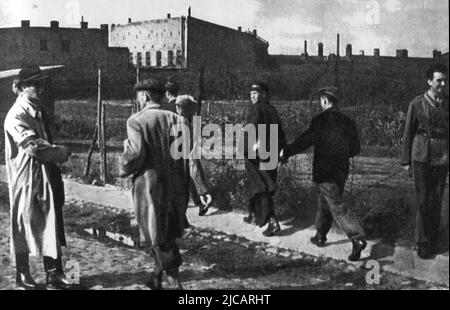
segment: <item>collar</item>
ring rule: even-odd
[[[158,103],[156,103],[148,102],[145,107],[144,109],[160,109],[162,105]]]
[[[40,119],[41,115],[41,111],[39,107],[35,104],[30,101],[30,100],[26,98],[24,94],[22,93],[16,100],[16,104],[20,105],[26,112],[34,118],[39,117]]]

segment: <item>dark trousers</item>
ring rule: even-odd
[[[179,268],[182,263],[182,259],[177,243],[173,242],[162,245],[155,246],[151,246],[150,250],[150,254],[154,260],[155,264],[155,268],[154,271],[156,275],[161,275],[165,270],[167,274],[171,276],[178,276]]]
[[[326,235],[327,235],[332,226],[333,220],[337,223],[338,227],[343,230],[350,239],[365,239],[365,234],[363,229],[357,220],[349,216],[347,209],[342,199],[345,186],[345,181],[337,183],[321,183],[318,185],[319,191],[318,207],[316,219],[316,223],[317,235],[321,238],[326,239]]]
[[[44,266],[45,272],[55,271],[59,273],[64,273],[64,270],[62,264],[62,258],[63,257],[59,256],[55,259],[51,257],[44,256],[43,259]],[[16,254],[16,266],[17,272],[24,273],[29,273],[30,271],[29,260],[29,255],[26,253],[22,253],[20,254]]]
[[[434,248],[438,246],[440,223],[441,218],[442,198],[445,190],[446,180],[448,172],[448,166],[432,166],[426,163],[414,162],[413,166],[415,185],[417,196],[416,226],[415,233],[416,242],[419,244],[425,244]]]
[[[265,226],[269,222],[270,218],[275,217],[275,214],[273,198],[271,193],[259,193],[252,197],[249,201],[249,207],[248,205],[249,213],[255,214],[256,224],[261,227]]]

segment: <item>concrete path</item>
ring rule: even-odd
[[[202,228],[220,231],[233,235],[237,235],[258,242],[265,242],[273,246],[284,248],[316,256],[322,256],[346,261],[351,249],[351,244],[343,234],[332,230],[328,236],[328,246],[324,248],[318,248],[310,243],[309,239],[314,233],[314,228],[299,230],[292,226],[282,225],[283,230],[280,236],[269,238],[262,236],[263,229],[243,222],[243,214],[231,212],[224,212],[211,208],[206,217],[198,217],[196,208],[189,208],[187,215],[190,223],[194,226]],[[399,247],[392,247],[381,244],[378,240],[371,240],[363,254],[363,260],[354,264],[359,267],[369,260],[377,260],[383,270],[397,274],[449,287],[449,255],[439,255],[434,259],[425,261],[418,258],[415,252],[410,249]],[[78,183],[65,178],[65,186],[67,199],[76,199],[117,208],[131,210],[131,193],[112,186],[98,187]],[[0,180],[6,181],[4,166],[0,166]]]

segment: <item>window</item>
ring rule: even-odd
[[[62,48],[63,52],[70,52],[70,41],[66,40],[63,40],[62,44]]]
[[[173,51],[168,51],[167,58],[168,56],[168,66],[173,67],[174,65],[174,55]]]
[[[146,62],[146,66],[149,67],[151,66],[151,56],[150,52],[146,52],[146,56],[145,54],[146,60],[145,60]]]
[[[139,52],[137,54],[137,66],[140,67],[142,66],[142,54],[143,53]]]
[[[170,34],[171,38],[173,35],[173,33],[171,31]]]
[[[40,40],[40,51],[47,51],[48,49],[47,45],[47,41],[45,40]]]
[[[182,52],[181,50],[177,50],[176,53],[176,65],[179,67],[183,66],[182,65]]]
[[[161,51],[157,51],[156,54],[156,66],[159,67],[161,66]]]

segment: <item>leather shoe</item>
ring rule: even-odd
[[[249,213],[249,215],[243,219],[244,222],[249,224],[256,225],[256,223],[255,214],[253,213]]]
[[[276,235],[277,234],[281,231],[281,228],[277,220],[273,218],[271,218],[269,222],[268,228],[263,232],[263,235],[267,237],[271,237]]]
[[[54,271],[49,271],[51,272],[47,272],[46,281],[47,287],[54,289],[60,289],[65,290],[70,289],[74,289],[77,285],[72,283],[66,279],[65,274],[60,272]]]
[[[310,242],[320,248],[325,247],[327,239],[325,238],[321,238],[317,235],[313,236],[315,237],[310,238]]]
[[[348,258],[349,261],[357,261],[359,260],[361,256],[361,252],[366,248],[367,244],[368,243],[364,240],[358,239],[356,240],[352,240],[352,242],[353,246],[352,251]]]
[[[432,252],[429,247],[428,245],[424,244],[420,244],[418,247],[417,252],[418,256],[422,259],[429,259],[433,258]]]
[[[148,281],[144,284],[148,287],[153,290],[162,290],[162,274],[158,274],[158,275],[153,272],[151,274],[150,272],[150,277]]]
[[[29,272],[25,273],[23,273],[17,272],[16,277],[16,286],[23,289],[28,290],[37,290],[41,289],[41,286],[37,283],[35,281],[32,277]]]

